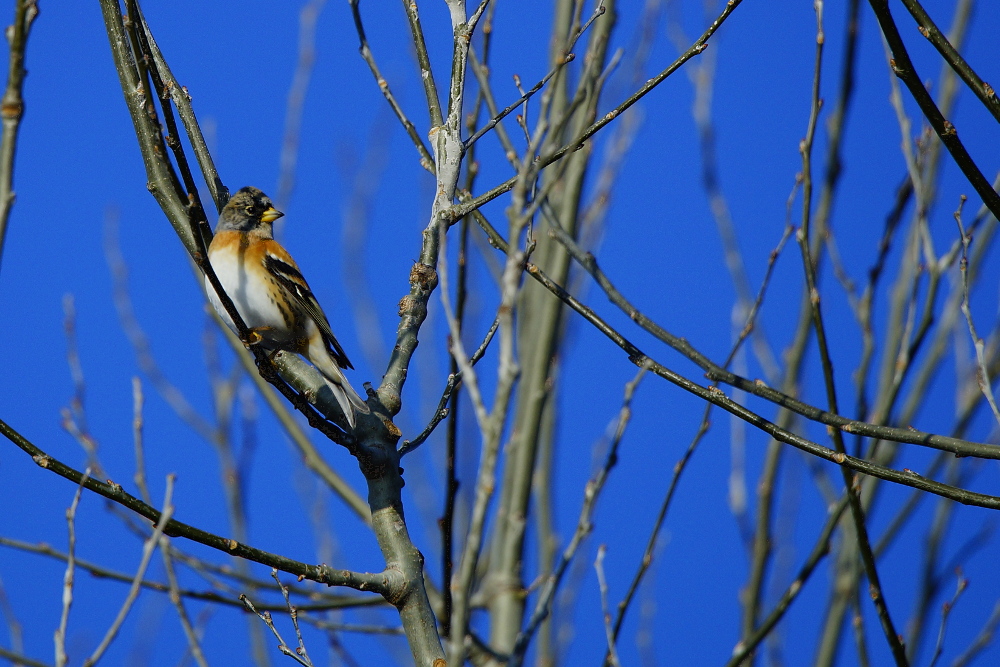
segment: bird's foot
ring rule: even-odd
[[[249,328],[248,331],[247,339],[245,343],[248,347],[262,343],[264,339],[264,335],[262,333],[270,330],[273,328],[268,326],[261,327],[257,327]]]

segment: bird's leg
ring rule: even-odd
[[[243,343],[248,350],[253,346],[263,344],[265,339],[261,333],[273,329],[273,327],[265,326],[257,327],[248,328],[247,340]],[[268,361],[274,367],[276,355],[283,350],[281,347],[264,348]]]
[[[265,326],[248,328],[247,340],[244,343],[248,350],[251,346],[263,344],[265,339],[263,333],[271,330],[275,327]],[[273,366],[277,354],[282,351],[283,347],[275,347],[265,350],[269,361]]]
[[[268,326],[264,326],[260,327],[256,327],[248,328],[247,340],[243,342],[248,347],[262,343],[264,337],[261,332],[270,331],[273,327]],[[273,352],[272,354],[272,362],[273,360]]]

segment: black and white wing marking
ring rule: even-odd
[[[300,271],[293,264],[270,252],[264,254],[264,266],[279,282],[295,300],[300,307],[316,322],[324,339],[332,348],[334,359],[340,368],[354,369],[343,349],[332,332],[328,320]]]

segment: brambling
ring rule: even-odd
[[[208,253],[210,262],[223,287],[247,326],[266,349],[290,351],[302,355],[318,369],[326,379],[350,426],[355,427],[355,412],[367,414],[370,409],[345,378],[342,368],[354,369],[333,333],[326,317],[292,257],[273,237],[272,223],[284,214],[274,208],[270,199],[257,188],[244,187],[231,198],[222,211]],[[222,320],[236,333],[236,328],[207,277],[205,283],[209,299]]]

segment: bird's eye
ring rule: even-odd
[[[253,216],[254,211],[254,207],[253,205],[249,205],[244,208],[246,212],[249,216]]]

